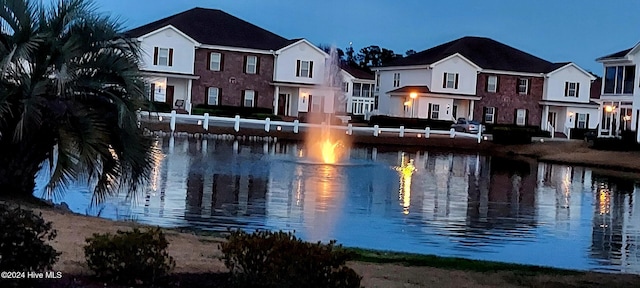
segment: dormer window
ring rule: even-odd
[[[446,73],[445,71],[443,78],[443,88],[452,89],[458,89],[458,84],[459,74],[457,73]]]
[[[154,47],[154,57],[153,61],[154,65],[161,66],[172,66],[173,62],[173,50],[172,48],[168,48]]]

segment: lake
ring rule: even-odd
[[[111,197],[99,205],[91,205],[91,193],[86,186],[74,185],[54,202],[66,202],[74,212],[112,219],[129,220],[165,227],[184,227],[212,231],[225,231],[229,228],[287,230],[308,241],[328,241],[334,239],[345,246],[449,256],[576,269],[640,274],[640,208],[637,179],[616,178],[588,168],[460,153],[423,150],[402,151],[392,147],[353,147],[349,152],[348,158],[339,165],[317,165],[300,158],[304,153],[302,144],[179,138],[163,138],[157,142],[164,156],[156,162],[151,180],[134,200],[123,196]],[[46,177],[44,172],[38,179],[38,187],[42,187]]]

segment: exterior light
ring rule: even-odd
[[[281,126],[277,126],[276,129],[277,131],[281,131],[282,129],[282,127]]]
[[[202,120],[198,120],[197,125],[202,125]]]
[[[422,137],[422,134],[417,134],[417,137],[420,138]]]
[[[417,96],[417,93],[413,92],[411,93],[410,94],[410,98],[413,99],[417,98],[418,94]]]
[[[630,121],[631,120],[631,116],[627,115],[626,114],[623,118],[624,121]]]
[[[613,112],[614,111],[616,107],[614,106],[607,105],[606,107],[605,105],[605,111],[609,113]]]
[[[568,114],[571,118],[574,114],[573,112],[569,112]]]
[[[158,119],[159,121],[163,121],[163,117],[161,116],[159,116]]]
[[[404,101],[404,106],[411,106],[411,102],[410,101],[406,101],[405,103]]]

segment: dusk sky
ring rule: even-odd
[[[120,17],[129,29],[195,7],[202,7],[219,9],[286,38],[305,38],[316,44],[332,44],[344,50],[351,41],[355,50],[372,45],[390,49],[401,54],[410,49],[420,51],[465,36],[479,36],[488,37],[553,62],[573,61],[587,70],[602,76],[602,66],[595,62],[596,58],[631,47],[640,41],[640,0],[547,0],[525,1],[503,0],[452,0],[442,1],[420,0],[317,0],[98,0],[99,11]]]

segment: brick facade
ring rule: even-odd
[[[208,87],[216,87],[220,89],[219,101],[219,105],[237,106],[241,106],[241,103],[243,90],[253,90],[257,92],[257,99],[255,107],[260,107],[273,109],[273,100],[274,88],[271,84],[273,77],[274,61],[274,57],[270,55],[206,49],[197,49],[195,55],[195,74],[201,77],[193,81],[192,92],[192,101],[193,105],[201,104],[205,103]],[[216,52],[223,55],[223,63],[221,71],[212,71],[208,69],[209,53]],[[244,74],[245,56],[258,56],[258,73],[254,74]]]
[[[481,100],[475,102],[474,111],[474,119],[484,122],[484,107],[496,107],[495,124],[515,124],[515,119],[516,109],[527,109],[527,125],[540,126],[541,120],[542,108],[539,103],[542,99],[543,94],[544,78],[540,77],[489,74],[485,73],[479,73],[477,80],[477,84],[476,95],[482,97]],[[517,92],[518,78],[525,78],[529,79],[530,86],[528,95],[522,95]],[[498,88],[497,92],[487,92],[486,85],[488,77],[493,75],[498,76]]]

